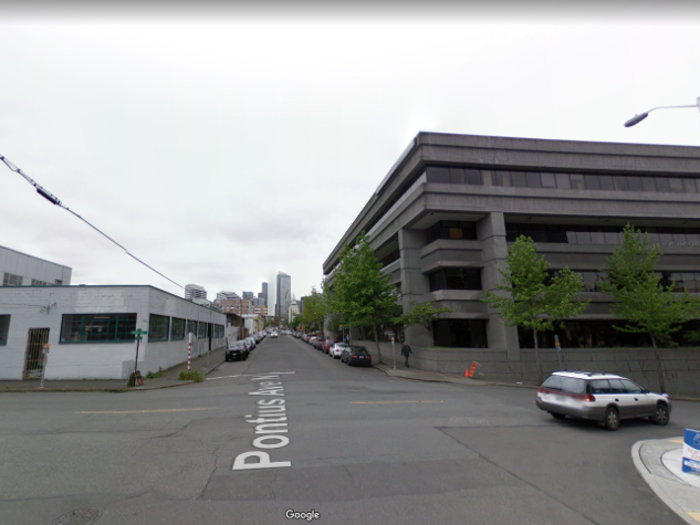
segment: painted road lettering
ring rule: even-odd
[[[257,437],[252,441],[252,445],[256,450],[242,453],[237,455],[234,460],[232,470],[253,470],[275,468],[285,468],[293,466],[291,461],[273,461],[270,454],[267,450],[276,450],[287,446],[291,440],[285,435],[288,431],[288,425],[286,413],[286,402],[284,398],[284,389],[279,373],[269,374],[254,376],[251,380],[257,383],[257,389],[247,394],[251,396],[265,396],[265,399],[258,399],[255,405],[256,409],[255,414],[245,416],[245,422],[255,425],[254,432]]]

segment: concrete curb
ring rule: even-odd
[[[689,525],[698,525],[700,522],[693,518],[688,512],[692,512],[678,503],[676,498],[671,496],[671,492],[678,492],[681,487],[687,487],[682,480],[677,479],[663,464],[662,458],[663,454],[654,450],[652,460],[645,462],[642,451],[645,446],[658,447],[662,452],[668,449],[679,448],[679,445],[674,445],[666,440],[649,440],[636,442],[631,449],[631,454],[634,466],[639,474],[660,500]]]
[[[385,365],[373,365],[374,368],[383,372],[388,376],[409,380],[439,383],[447,383],[465,385],[492,386],[518,388],[537,389],[539,386],[526,384],[514,384],[495,381],[491,381],[480,379],[470,379],[466,380],[460,377],[451,378],[446,376],[442,378],[434,378],[420,377],[420,373],[416,375],[407,376],[397,369],[396,373],[391,369]],[[418,372],[420,369],[416,369]]]

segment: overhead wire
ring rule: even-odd
[[[89,226],[119,247],[129,256],[141,264],[148,268],[173,284],[183,289],[184,287],[140,259],[133,254],[126,248],[87,220],[66,206],[54,195],[40,185],[5,157],[0,154],[0,160],[12,171],[17,173],[33,186],[40,195],[52,203],[64,209],[87,224]]]

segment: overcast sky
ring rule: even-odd
[[[625,120],[654,106],[694,104],[700,95],[700,7],[664,1],[657,9],[640,2],[588,3],[562,11],[559,3],[519,4],[499,3],[458,7],[447,2],[433,4],[363,3],[327,9],[325,3],[236,5],[226,8],[217,3],[185,4],[108,5],[97,10],[81,2],[68,4],[3,3],[0,9],[0,152],[70,208],[177,283],[204,285],[211,300],[220,290],[259,292],[263,281],[269,282],[272,305],[277,271],[292,275],[292,292],[299,298],[322,280],[322,264],[409,142],[420,131],[524,137],[700,146],[700,112],[696,109],[658,111],[632,129],[622,127]],[[24,179],[0,163],[0,245],[72,267],[74,284],[149,284],[182,296],[183,290],[144,267],[77,218],[39,196]]]

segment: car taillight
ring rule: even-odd
[[[539,387],[538,389],[538,393],[547,394],[551,393],[550,392],[549,390],[545,388]]]
[[[354,358],[353,359],[357,358],[357,355],[350,355],[350,358]]]
[[[591,394],[573,394],[570,396],[575,399],[579,399],[586,402],[593,402],[597,399]]]

